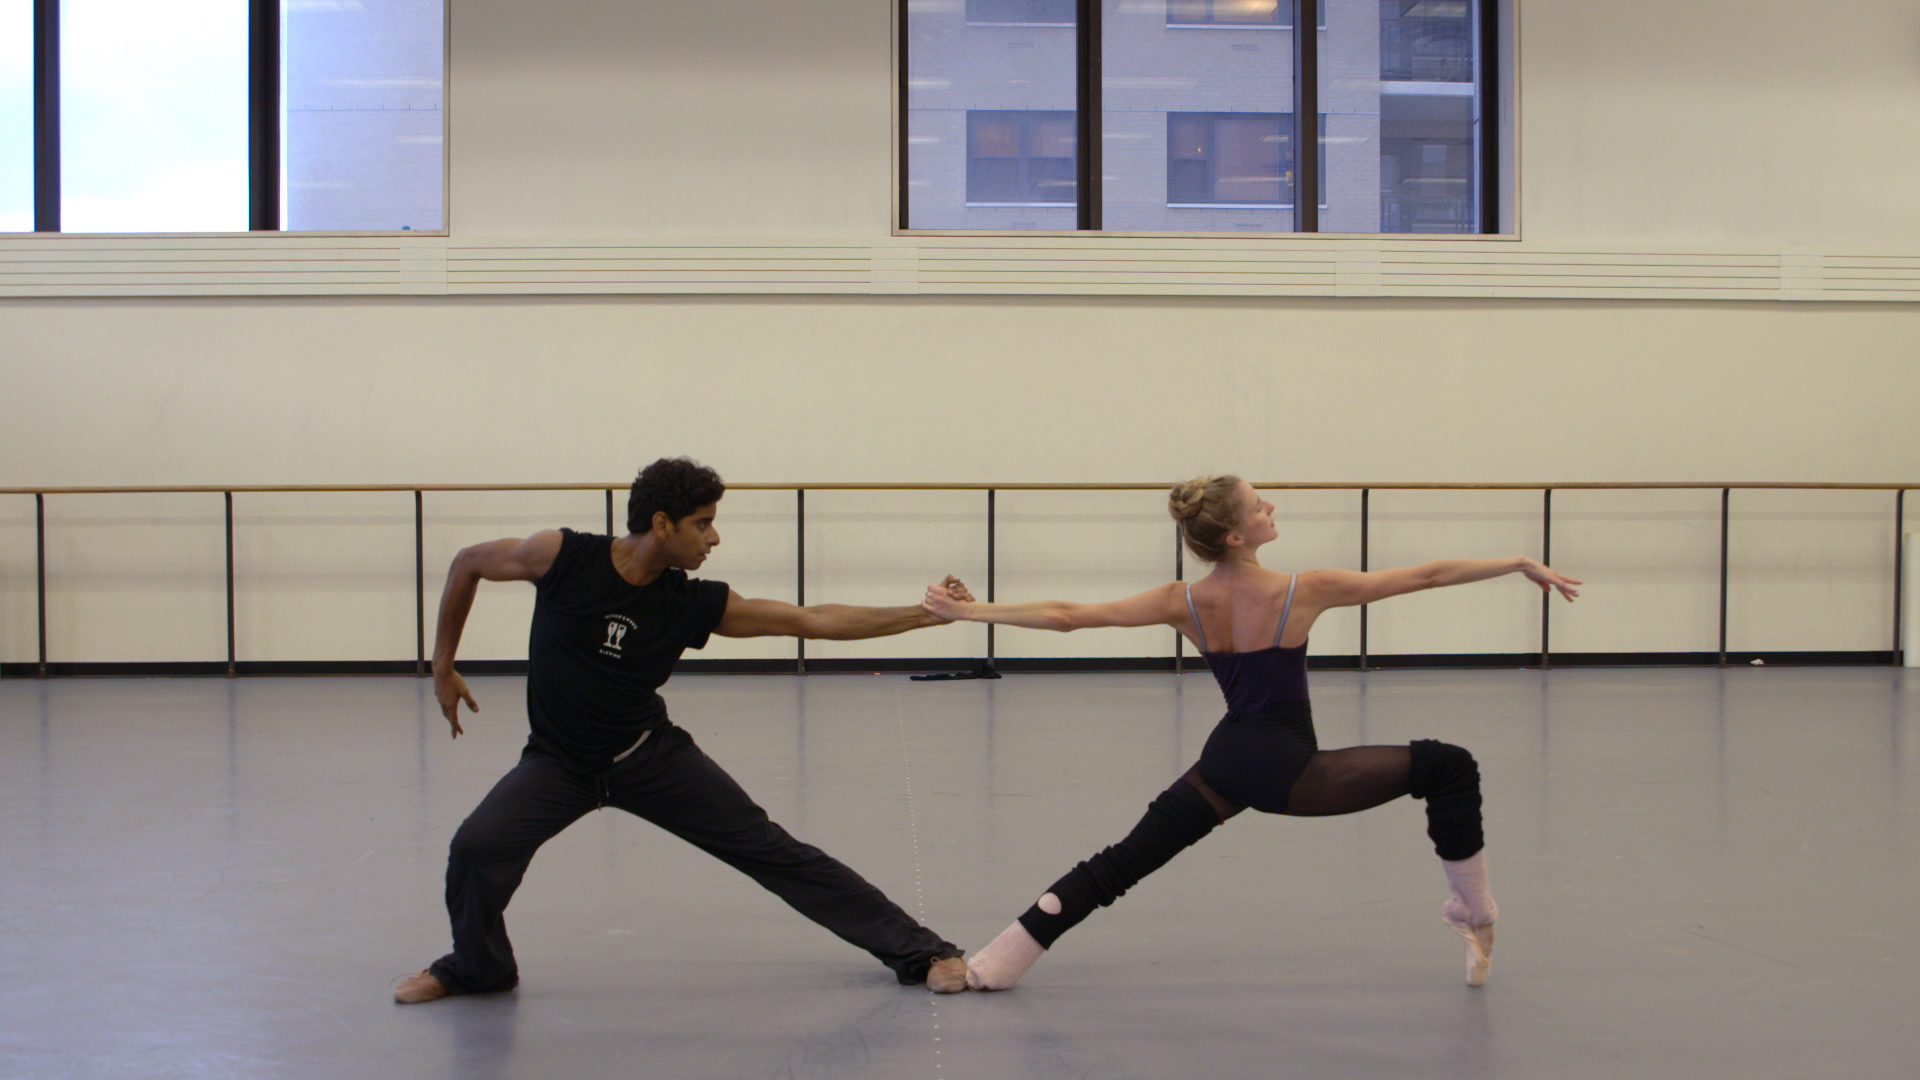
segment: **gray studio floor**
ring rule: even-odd
[[[517,993],[399,1007],[389,987],[447,947],[439,883],[449,833],[514,756],[525,732],[520,679],[473,679],[483,711],[451,742],[424,682],[402,678],[0,682],[0,1075],[10,1077],[886,1078],[1692,1078],[1913,1077],[1920,1054],[1920,887],[1920,682],[1895,669],[1773,669],[1318,673],[1315,679],[1323,745],[1439,737],[1473,748],[1487,777],[1489,853],[1502,914],[1493,977],[1482,991],[1462,984],[1463,947],[1437,918],[1445,887],[1413,802],[1335,820],[1240,817],[1068,936],[1011,993],[940,998],[894,984],[889,973],[707,858],[615,810],[590,815],[543,850],[509,914],[523,970]],[[1197,756],[1220,700],[1202,675],[1023,675],[992,682],[918,683],[901,676],[683,676],[666,688],[675,717],[791,830],[842,858],[947,937],[972,950],[990,938],[1070,864],[1123,834],[1149,799]]]

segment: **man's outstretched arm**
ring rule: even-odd
[[[935,615],[918,604],[893,607],[870,607],[839,605],[817,605],[802,607],[780,601],[745,598],[730,591],[726,609],[714,631],[726,637],[789,636],[814,639],[853,640],[889,636],[920,628],[942,625],[952,621]],[[939,585],[957,599],[972,600],[959,578],[950,575]]]
[[[440,603],[432,662],[436,697],[456,739],[464,731],[458,720],[458,704],[464,700],[472,712],[479,709],[463,679],[454,668],[454,657],[480,581],[537,581],[552,564],[560,548],[561,533],[549,529],[524,539],[503,539],[465,547],[452,560]]]

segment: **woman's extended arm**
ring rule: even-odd
[[[1580,581],[1558,573],[1529,557],[1477,560],[1454,559],[1433,561],[1415,566],[1369,572],[1337,570],[1318,570],[1302,575],[1303,583],[1311,585],[1323,607],[1354,606],[1416,591],[1485,580],[1514,573],[1521,573],[1544,591],[1555,590],[1570,602],[1578,596]]]
[[[1154,588],[1123,600],[1090,604],[1053,600],[1006,604],[956,600],[931,587],[923,603],[926,610],[944,619],[976,621],[1066,632],[1081,628],[1104,627],[1133,627],[1168,623],[1175,613],[1174,583]]]

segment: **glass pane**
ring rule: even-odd
[[[0,152],[0,232],[32,231],[33,225],[33,125],[32,120],[33,0],[0,0],[0,147],[6,148]]]
[[[1479,231],[1476,164],[1477,122],[1475,5],[1468,0],[1325,0],[1321,95],[1327,114],[1325,152],[1330,183],[1323,196],[1322,231],[1353,233],[1471,233]]]
[[[181,0],[159,5],[146,0],[63,0],[61,19],[62,229],[68,232],[245,231],[249,225],[247,0]]]
[[[1278,8],[1234,0],[1178,1],[1174,5],[1103,0],[1104,137],[1102,142],[1105,197],[1102,226],[1108,230],[1192,232],[1287,232],[1294,228],[1291,199],[1290,153],[1282,153],[1292,129],[1293,91],[1291,4]]]
[[[1021,126],[1017,118],[1019,114],[982,112],[973,114],[970,127],[970,156],[976,159],[994,157],[1016,158],[1021,150]]]
[[[1286,201],[1290,201],[1291,162],[1284,152],[1290,140],[1282,129],[1283,121],[1290,122],[1290,116],[1222,117],[1216,124],[1215,149],[1216,164],[1215,201],[1231,203],[1279,203],[1283,201],[1283,187],[1289,189]]]
[[[1030,23],[1057,23],[1072,24],[1076,21],[1075,0],[966,0],[968,22]]]
[[[290,230],[439,230],[444,228],[443,141],[444,18],[441,0],[284,0],[284,228]]]
[[[1280,15],[1281,4],[1276,0],[1212,0],[1212,16],[1214,22],[1223,23],[1270,24],[1282,21]]]
[[[906,153],[907,227],[916,229],[1069,230],[1075,229],[1075,28],[1070,25],[969,25],[967,0],[908,0]],[[1037,4],[1030,11],[1053,16],[1059,5]]]
[[[1166,0],[1166,14],[1168,23],[1205,24],[1290,24],[1293,0]]]
[[[1173,114],[1168,116],[1168,204],[1212,204],[1259,207],[1292,203],[1292,117],[1280,114]]]

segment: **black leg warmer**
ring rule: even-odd
[[[1471,857],[1484,846],[1478,767],[1472,755],[1461,747],[1432,740],[1419,740],[1411,743],[1410,795],[1426,801],[1429,835],[1441,860],[1456,861]]]
[[[1144,817],[1124,839],[1083,862],[1054,884],[1043,898],[1019,917],[1019,921],[1041,946],[1050,948],[1055,940],[1090,914],[1096,906],[1107,906],[1149,874],[1210,832],[1221,820],[1196,787],[1182,779],[1152,800]]]

